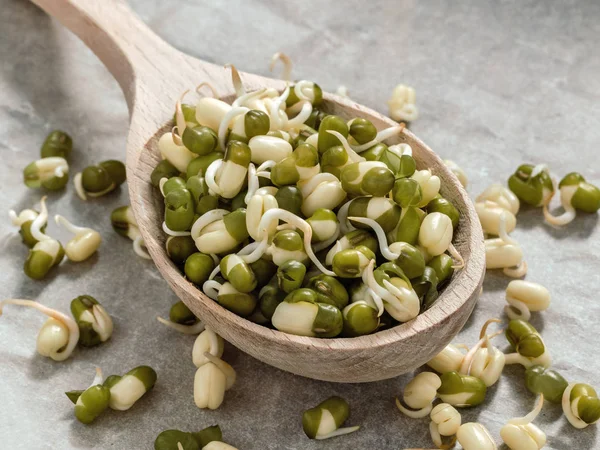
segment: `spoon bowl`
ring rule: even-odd
[[[214,85],[221,99],[232,101],[234,92],[229,70],[185,55],[165,43],[140,21],[122,0],[106,0],[95,2],[80,0],[32,0],[80,37],[99,57],[121,85],[130,110],[131,120],[127,144],[126,166],[131,205],[147,248],[157,268],[179,298],[210,328],[241,350],[266,363],[292,373],[316,379],[337,382],[367,382],[390,378],[412,370],[424,364],[442,349],[460,330],[470,315],[478,298],[485,269],[485,257],[482,231],[472,203],[457,179],[434,152],[407,129],[387,143],[405,142],[411,146],[419,169],[428,168],[442,180],[441,194],[453,203],[462,215],[454,236],[454,245],[464,258],[465,267],[457,272],[431,308],[410,322],[370,335],[352,338],[321,339],[291,335],[253,323],[227,310],[206,296],[183,276],[167,256],[162,226],[164,207],[162,196],[150,183],[150,173],[161,159],[157,144],[160,136],[171,129],[174,104],[181,93],[205,81]],[[380,130],[397,124],[390,119],[349,99],[325,93],[322,110],[345,118],[366,117]],[[270,86],[282,91],[285,82],[240,72],[247,91]]]

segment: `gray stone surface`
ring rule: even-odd
[[[592,182],[600,183],[597,159],[600,142],[600,54],[596,48],[600,34],[600,5],[594,1],[484,1],[480,2],[406,1],[338,2],[200,1],[172,2],[134,0],[133,7],[160,36],[190,54],[219,63],[234,62],[243,70],[266,74],[270,54],[283,49],[295,60],[294,77],[314,79],[329,91],[344,83],[355,100],[383,111],[393,85],[402,81],[416,88],[421,116],[412,129],[442,156],[456,160],[469,174],[473,197],[492,182],[505,180],[520,162],[547,162],[558,177],[576,169]],[[127,203],[127,189],[94,201],[81,203],[70,184],[66,192],[50,194],[50,211],[96,227],[105,239],[98,255],[82,265],[64,262],[45,282],[32,282],[21,272],[26,249],[6,219],[0,221],[0,297],[32,298],[66,311],[72,297],[86,292],[97,297],[113,315],[116,329],[111,342],[93,349],[78,349],[69,361],[59,364],[35,354],[35,336],[44,319],[35,311],[8,306],[0,322],[0,447],[14,449],[52,449],[83,448],[147,449],[163,428],[194,430],[219,422],[228,441],[241,449],[384,449],[431,446],[426,420],[409,420],[400,415],[392,402],[411,374],[375,384],[339,385],[300,378],[269,367],[228,346],[224,358],[236,368],[239,380],[217,412],[197,410],[192,399],[193,367],[190,356],[193,337],[178,335],[155,322],[176,299],[151,263],[135,257],[128,242],[111,231],[108,215],[114,207]],[[76,38],[25,0],[0,0],[0,202],[3,211],[31,207],[41,194],[23,187],[21,169],[38,156],[38,148],[48,131],[60,127],[74,136],[73,172],[101,159],[124,157],[127,122],[126,106],[117,85],[95,57]],[[552,307],[532,320],[542,332],[557,367],[568,379],[600,384],[597,334],[600,237],[597,216],[580,216],[568,228],[557,230],[543,224],[541,211],[523,208],[515,235],[522,242],[530,268],[528,279],[546,284],[553,296]],[[139,364],[151,364],[159,373],[157,388],[126,413],[107,412],[90,427],[76,422],[64,391],[83,388],[92,380],[95,365],[108,373],[122,373]],[[483,406],[463,413],[464,421],[481,421],[499,442],[499,428],[509,418],[526,414],[535,400],[523,387],[523,369],[510,366]],[[353,407],[349,425],[362,424],[360,432],[326,442],[310,442],[299,425],[302,411],[334,393],[347,398]],[[548,434],[548,449],[600,449],[597,425],[578,432],[564,420],[559,406],[547,405],[537,422]],[[490,272],[478,307],[457,341],[473,345],[485,319],[502,315],[503,291],[509,279]],[[47,230],[64,241],[67,236],[52,223]]]

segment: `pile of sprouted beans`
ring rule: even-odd
[[[365,117],[345,118],[323,112],[321,87],[308,80],[290,82],[291,60],[280,52],[273,57],[271,67],[283,62],[285,90],[263,89],[247,92],[235,67],[229,65],[237,98],[230,104],[218,99],[214,88],[206,82],[196,88],[200,98],[195,105],[185,103],[186,91],[176,103],[173,129],[161,136],[157,144],[163,159],[153,171],[150,180],[165,199],[164,224],[167,253],[189,281],[222,306],[251,321],[292,334],[325,338],[362,336],[412,320],[436,301],[440,291],[465,264],[451,240],[461,217],[455,205],[440,195],[441,181],[429,168],[417,168],[410,145],[384,143],[402,133],[404,123],[380,131]],[[497,383],[505,366],[516,363],[525,367],[525,386],[538,397],[529,415],[508,420],[499,433],[502,440],[512,450],[536,450],[546,446],[546,433],[532,423],[547,402],[561,404],[566,419],[576,428],[584,428],[600,420],[600,400],[592,385],[570,382],[551,367],[551,356],[539,332],[529,322],[532,314],[550,307],[550,292],[541,284],[515,279],[508,284],[504,309],[508,322],[492,317],[484,325],[475,345],[450,344],[426,364],[431,371],[420,372],[406,386],[396,407],[411,419],[428,419],[431,438],[436,448],[452,448],[457,441],[466,450],[496,450],[495,440],[481,423],[463,423],[458,408],[478,406],[485,401],[487,388]],[[577,173],[569,173],[557,184],[563,213],[555,217],[548,209],[557,187],[547,165],[522,164],[508,180],[508,187],[494,183],[476,198],[475,208],[484,231],[487,269],[501,269],[508,277],[521,278],[528,272],[522,247],[509,234],[515,229],[521,202],[542,209],[546,223],[562,227],[575,219],[577,212],[596,213],[600,207],[600,190]],[[71,301],[72,317],[31,300],[9,299],[0,302],[0,316],[6,304],[32,307],[49,316],[38,335],[37,352],[58,362],[69,358],[78,347],[98,346],[112,337],[112,317],[95,298],[84,294]],[[49,215],[44,196],[38,208],[8,213],[30,250],[24,265],[26,276],[41,281],[66,258],[81,263],[95,254],[103,241],[99,232],[56,215],[55,222],[74,235],[65,246],[45,232]],[[157,320],[179,332],[196,336],[191,358],[197,369],[194,381],[194,402],[199,408],[217,409],[236,380],[236,371],[222,359],[225,341],[206,326],[180,301],[170,309],[169,319]],[[75,405],[75,418],[89,425],[107,409],[128,411],[157,381],[156,371],[141,365],[122,375],[104,377],[99,367],[90,387],[65,393]],[[53,131],[42,145],[41,158],[23,169],[27,187],[61,191],[68,184],[72,139],[62,131]],[[303,413],[302,427],[310,439],[325,439],[357,431],[360,426],[342,427],[351,412],[347,400],[333,396]],[[88,167],[73,177],[75,193],[84,201],[109,194],[126,180],[124,164],[111,159]],[[167,430],[157,435],[155,450],[236,450],[224,441],[218,424],[196,432]],[[117,233],[132,240],[135,253],[149,260],[137,223],[128,205],[114,209],[109,220]],[[399,84],[388,103],[391,118],[408,123],[418,117],[415,90]],[[514,352],[505,355],[491,341],[503,333]],[[465,188],[468,177],[455,162],[444,161]],[[501,329],[487,332],[494,323]]]
[[[152,174],[152,181],[164,197],[165,208],[163,229],[167,236],[167,250],[188,278],[222,306],[247,319],[292,334],[321,337],[360,336],[411,320],[432,305],[440,290],[465,263],[451,242],[461,214],[452,203],[440,195],[441,180],[427,168],[418,171],[409,144],[386,145],[384,141],[402,133],[403,123],[380,131],[367,119],[356,117],[347,119],[321,111],[323,95],[319,85],[307,80],[288,83],[282,93],[272,88],[246,92],[235,67],[231,66],[236,98],[231,105],[212,96],[201,97],[195,107],[183,103],[186,92],[176,104],[175,127],[161,136],[157,145],[163,158]]]

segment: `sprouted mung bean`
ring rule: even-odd
[[[173,429],[162,431],[157,437],[154,443],[154,450],[178,450],[178,444],[185,450],[202,450],[208,448],[207,446],[212,443],[222,443],[222,432],[219,425],[214,425],[195,432],[185,432]]]
[[[87,200],[87,197],[99,197],[107,194],[113,191],[121,185],[126,179],[126,169],[122,162],[114,160],[106,160],[95,165],[86,167],[83,171],[75,175],[73,179],[76,193],[83,200]]]
[[[302,419],[302,423],[305,434],[311,439],[321,440],[354,432],[361,428],[358,426],[340,428],[348,418],[350,413],[350,408],[348,403],[341,397],[334,396],[322,402],[315,407],[307,410],[303,413]]]
[[[165,319],[161,317],[157,317],[157,320],[161,323],[181,333],[185,334],[196,335],[203,332],[206,329],[204,325],[181,300],[170,307],[169,320]]]
[[[109,407],[111,393],[109,388],[103,385],[103,375],[101,369],[96,367],[96,374],[91,386],[82,391],[70,391],[65,393],[70,400],[75,404],[74,413],[77,420],[85,424],[90,424]]]
[[[406,408],[396,397],[396,405],[401,412],[407,416],[413,418],[422,418],[428,416],[432,410],[434,402],[437,396],[437,391],[440,387],[442,383],[439,376],[431,372],[422,372],[413,378],[404,388],[403,397],[404,403],[410,408]]]
[[[73,224],[64,217],[60,215],[55,215],[55,222],[59,225],[63,227],[68,231],[74,234],[74,236],[66,245],[64,249],[66,255],[71,261],[80,262],[90,258],[98,249],[102,241],[100,234],[96,231],[90,228],[86,227],[77,226]]]
[[[10,304],[22,306],[31,307],[49,316],[49,318],[43,325],[38,334],[36,348],[39,354],[50,358],[56,361],[63,361],[70,357],[79,341],[80,335],[80,330],[76,322],[68,316],[58,311],[31,300],[14,299],[0,300],[0,317],[2,314],[4,306]]]
[[[111,317],[105,309],[94,297],[87,295],[82,295],[72,300],[70,307],[72,314],[76,321],[80,331],[80,344],[86,347],[94,346],[107,341],[111,337],[113,330],[113,323]]]
[[[469,422],[460,426],[456,434],[457,440],[464,450],[497,450],[497,447],[490,433],[481,423]]]
[[[506,289],[506,300],[508,304],[504,310],[509,319],[521,319],[527,321],[531,318],[531,312],[536,312],[546,310],[550,304],[550,294],[547,288],[540,284],[523,280],[513,280],[508,285]]]
[[[119,234],[130,239],[133,243],[133,251],[139,256],[144,259],[150,259],[150,257],[146,250],[143,248],[145,245],[135,218],[129,205],[119,207],[112,211],[111,216],[111,223],[114,230]]]
[[[566,225],[575,219],[577,210],[589,213],[596,213],[600,208],[600,189],[594,185],[588,183],[582,175],[576,172],[572,172],[563,177],[559,184],[560,199],[564,212],[559,216],[554,216],[549,212],[548,207],[549,201],[543,205],[543,210],[544,216],[547,222],[553,225],[560,226]]]
[[[166,249],[175,263],[184,266],[185,276],[226,308],[262,323],[270,320],[279,330],[311,336],[336,337],[346,328],[345,335],[361,335],[378,330],[382,313],[404,323],[413,318],[437,299],[439,286],[465,264],[451,242],[460,214],[448,200],[439,197],[440,179],[426,169],[418,171],[408,144],[386,145],[381,142],[402,132],[402,124],[379,132],[367,118],[345,119],[319,112],[323,91],[314,83],[304,80],[289,84],[282,93],[269,88],[247,93],[236,68],[230,65],[237,98],[231,105],[212,97],[202,97],[194,109],[177,100],[174,130],[158,139],[163,160],[152,173],[152,185],[159,187],[165,199],[164,231],[170,236]],[[309,274],[313,265],[326,277],[364,279],[369,290],[366,302],[353,305],[326,300],[313,287],[319,284]],[[254,272],[258,262],[271,260],[279,269],[276,284],[269,283],[272,272],[268,269],[260,283]],[[414,115],[414,90],[398,88],[402,105],[395,108]],[[380,246],[360,247],[360,240],[348,238],[355,230],[367,236],[361,238],[374,241],[373,230]],[[392,271],[373,263],[380,253],[391,262],[399,260]],[[291,64],[288,57],[278,53],[272,63],[283,62],[285,78],[290,76]],[[191,237],[198,252],[191,252]],[[261,317],[253,317],[258,304]],[[335,288],[343,290],[348,298],[346,285]],[[317,253],[326,255],[324,265]],[[199,158],[211,158],[203,165]],[[184,173],[188,181],[177,176]]]
[[[28,188],[44,188],[50,190],[59,190],[64,188],[68,181],[69,167],[66,159],[56,156],[52,157],[43,158],[29,164],[23,171],[24,182]]]
[[[512,450],[538,450],[543,448],[546,443],[546,434],[538,427],[532,423],[541,411],[544,403],[544,396],[540,395],[535,407],[530,413],[523,417],[510,419],[500,430],[500,435],[505,444]]]
[[[462,421],[461,415],[453,406],[446,403],[437,404],[431,411],[430,416],[431,421],[429,427],[431,438],[437,448],[452,448],[456,440],[456,434],[461,425]],[[445,444],[442,441],[442,437],[451,437],[451,441]]]
[[[157,379],[157,374],[150,366],[139,366],[127,372],[124,376],[115,375],[109,376],[102,384],[110,389],[110,400],[109,405],[112,410],[123,411],[130,409],[143,395],[154,387]]]

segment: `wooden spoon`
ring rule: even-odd
[[[77,35],[96,53],[120,84],[129,108],[131,120],[127,144],[126,163],[131,204],[147,247],[158,269],[174,291],[194,313],[212,329],[241,350],[268,364],[296,374],[316,379],[339,382],[365,382],[386,379],[415,369],[437,354],[460,330],[471,313],[479,294],[484,274],[485,257],[482,231],[471,201],[457,179],[428,147],[409,131],[405,131],[393,142],[407,142],[412,148],[419,168],[429,168],[442,179],[442,194],[458,208],[462,216],[454,237],[454,244],[465,260],[465,267],[456,273],[433,307],[410,322],[375,334],[356,338],[319,339],[290,335],[252,323],[224,309],[187,281],[169,259],[164,248],[165,237],[161,229],[164,208],[162,197],[150,184],[150,173],[160,160],[157,144],[158,137],[171,128],[175,102],[181,93],[205,81],[212,83],[222,98],[232,100],[234,91],[229,70],[185,55],[163,41],[141,22],[124,2],[119,0],[32,0]],[[348,118],[359,116],[371,120],[378,129],[394,125],[393,121],[370,109],[335,95],[325,93],[323,110]],[[263,87],[284,88],[284,82],[242,72],[242,79],[248,91]]]

